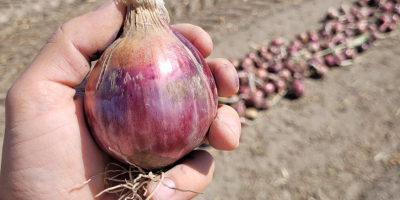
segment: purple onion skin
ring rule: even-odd
[[[274,94],[276,90],[275,86],[274,84],[270,82],[265,82],[267,83],[263,83],[260,87],[261,91],[262,89],[263,91],[267,96],[270,95]]]
[[[262,90],[258,90],[255,92],[250,94],[250,97],[247,99],[246,100],[245,105],[248,107],[253,107],[258,109],[262,107],[264,102],[264,97],[265,95],[263,91]]]
[[[108,48],[94,68],[89,77],[86,89],[84,105],[87,121],[94,137],[101,148],[110,155],[119,160],[124,161],[115,151],[126,157],[128,161],[144,169],[151,170],[164,168],[174,163],[200,145],[216,115],[218,100],[216,86],[213,76],[204,59],[195,47],[165,22],[163,30],[159,29],[153,29],[146,35],[140,34],[124,39],[112,50]],[[102,74],[102,64],[107,61],[106,55],[110,55],[107,67]]]
[[[244,101],[243,100],[239,100],[239,101],[234,103],[230,105],[238,114],[240,117],[244,117],[246,113],[246,106]]]
[[[305,91],[305,85],[303,80],[297,79],[292,82],[289,92],[289,96],[290,95],[294,98],[299,98],[304,95]]]
[[[325,64],[329,67],[334,67],[338,66],[337,60],[334,55],[329,54],[329,55],[324,56]]]

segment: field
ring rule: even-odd
[[[252,126],[245,126],[242,131],[241,144],[237,150],[230,152],[221,152],[207,148],[213,154],[216,161],[215,177],[211,185],[196,199],[201,200],[249,199],[298,200],[400,200],[400,44],[399,27],[386,38],[380,40],[366,52],[358,57],[353,65],[332,69],[324,80],[307,79],[305,96],[297,100],[284,99],[267,111],[262,112]],[[214,51],[211,57],[235,58],[240,59],[257,47],[277,37],[292,39],[297,34],[310,30],[317,30],[321,25],[321,21],[329,7],[336,8],[343,4],[351,4],[349,0],[226,0],[172,0],[167,2],[173,23],[192,23],[203,27],[212,36],[214,43]],[[24,5],[23,1],[6,2],[0,3],[0,148],[5,128],[5,99],[7,91],[13,82],[31,61],[55,29],[63,23],[82,14],[96,9],[103,1],[55,1],[50,4],[46,1],[32,1],[34,5]],[[12,7],[15,12],[7,11]]]

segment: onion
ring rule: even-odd
[[[278,80],[273,82],[274,83],[276,92],[279,93],[283,92],[283,91],[286,87],[286,82],[282,80]]]
[[[292,73],[289,69],[285,68],[281,70],[278,74],[278,76],[282,78],[283,80],[288,81],[292,78]]]
[[[251,57],[247,57],[243,59],[241,63],[241,66],[244,71],[249,72],[253,72],[254,68],[254,63],[253,59],[249,58]]]
[[[244,117],[246,114],[246,106],[244,101],[242,100],[240,100],[230,105],[238,114],[240,117]]]
[[[334,55],[330,54],[325,56],[324,55],[325,64],[329,67],[339,66],[338,65],[337,61]]]
[[[267,96],[271,95],[275,93],[276,89],[274,84],[270,82],[267,82],[263,83],[260,87],[260,88]]]
[[[304,96],[303,95],[305,91],[305,86],[304,81],[300,79],[295,79],[291,84],[288,93],[290,95],[294,98],[298,98],[302,96]]]
[[[394,6],[393,2],[389,2],[391,1],[383,3],[383,6],[382,4],[381,9],[385,12],[389,12],[393,10]]]
[[[314,53],[319,51],[320,49],[320,43],[316,41],[311,41],[313,42],[310,42],[308,47],[310,52]]]
[[[265,69],[261,68],[260,68],[256,70],[255,76],[258,78],[263,80],[267,78],[268,74],[268,73]]]
[[[264,97],[265,95],[263,91],[258,89],[255,92],[251,93],[248,99],[246,99],[245,104],[248,107],[261,108],[263,105],[264,101]]]
[[[147,170],[161,169],[174,163],[200,145],[203,141],[208,130],[216,115],[218,100],[215,82],[210,70],[200,53],[194,46],[168,24],[169,19],[163,0],[127,0],[127,13],[122,35],[105,51],[93,69],[88,79],[85,96],[84,105],[88,124],[95,139],[101,148],[110,155],[119,160]]]
[[[282,63],[281,62],[277,62],[273,64],[268,67],[267,70],[272,73],[279,73],[283,68],[284,70],[284,67]]]
[[[238,69],[240,65],[240,62],[236,59],[232,59],[234,58],[230,59],[229,60],[235,68],[236,69]]]
[[[303,32],[304,33],[300,33],[298,36],[298,39],[304,44],[306,44],[309,40],[309,35],[307,33]]]
[[[284,39],[282,38],[277,38],[271,41],[271,45],[280,47],[281,46],[284,44]]]
[[[319,41],[319,37],[318,34],[317,34],[314,32],[310,32],[312,31],[308,32],[309,39],[311,42],[315,42]]]
[[[329,8],[326,18],[327,19],[329,20],[336,19],[339,17],[339,14],[337,10],[333,8]]]
[[[239,89],[238,94],[242,94],[246,96],[249,96],[251,92],[251,88],[248,86],[241,86]]]

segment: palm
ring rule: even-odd
[[[10,174],[10,179],[15,184],[19,184],[29,177],[35,181],[27,183],[25,187],[44,195],[49,199],[60,195],[60,193],[66,193],[70,196],[65,199],[79,199],[72,197],[85,194],[86,199],[90,199],[104,187],[100,176],[94,179],[90,182],[89,187],[84,187],[79,190],[69,191],[69,189],[89,179],[91,176],[99,174],[104,171],[105,164],[110,159],[97,146],[93,140],[86,125],[82,105],[82,98],[74,99],[73,92],[71,88],[56,85],[45,94],[37,94],[38,98],[30,97],[39,101],[45,98],[49,102],[40,108],[46,112],[38,113],[29,120],[19,123],[12,124],[8,126],[6,131],[9,136],[6,140],[5,156],[9,156],[13,162],[3,164],[3,169],[10,168],[14,173]],[[18,105],[13,107],[21,112],[30,113],[30,110],[24,110],[23,102],[13,101],[13,103]],[[28,134],[21,134],[27,126],[33,126],[38,127]],[[21,192],[21,196],[27,196]]]

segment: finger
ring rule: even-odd
[[[217,59],[212,59],[208,61],[208,64],[215,79],[218,91],[218,95],[224,97],[228,97],[235,94],[238,91],[239,87],[239,81],[237,72],[232,63],[225,59],[219,58]]]
[[[208,33],[204,31],[201,27],[190,24],[175,24],[177,25],[172,25],[173,28],[179,32],[190,42],[196,47],[203,56],[204,57],[208,57],[211,53],[213,49],[213,43],[211,38]]]
[[[120,1],[107,0],[97,11],[85,14],[66,23],[59,27],[32,63],[26,72],[24,77],[28,76],[29,78],[43,80],[48,80],[66,85],[70,87],[74,87],[80,84],[89,71],[90,67],[89,61],[95,59],[115,40],[122,25],[126,9],[125,4]]]
[[[237,148],[239,144],[239,140],[241,132],[241,125],[239,117],[237,113],[234,109],[229,106],[225,105],[220,105],[217,112],[217,115],[214,121],[211,125],[208,135],[208,141],[210,145],[216,149],[221,150],[233,150]]]
[[[208,152],[200,150],[196,150],[191,153],[187,156],[177,165],[170,170],[165,173],[165,177],[163,182],[167,185],[171,187],[176,188],[183,190],[192,190],[190,191],[181,191],[169,188],[161,184],[159,188],[156,190],[155,194],[152,199],[155,200],[173,200],[192,199],[199,194],[194,192],[202,192],[211,182],[215,167],[213,158]],[[157,182],[153,182],[147,186],[150,195],[156,187],[158,183]]]

